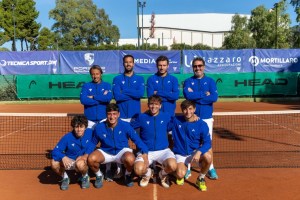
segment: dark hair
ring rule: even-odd
[[[131,58],[132,58],[134,64],[134,57],[132,55],[128,54],[129,55],[125,55],[123,58],[123,64],[125,61],[125,59],[130,57]]]
[[[166,56],[163,55],[159,56],[156,60],[156,66],[157,66],[159,61],[167,61],[168,66],[169,64],[169,60]]]
[[[92,65],[90,69],[89,68],[89,72],[91,75],[91,71],[95,69],[99,70],[102,75],[103,73],[103,72],[102,68],[98,65]]]
[[[181,104],[181,110],[187,109],[190,105],[191,106],[194,108],[196,107],[196,105],[194,101],[186,100],[184,100]]]
[[[74,116],[71,121],[71,125],[73,129],[74,128],[77,126],[85,125],[83,126],[87,127],[88,125],[88,121],[86,117],[82,115],[77,115],[79,116]]]
[[[202,61],[202,62],[205,67],[205,62],[203,58],[201,57],[195,57],[192,62],[192,68],[194,65],[195,61]]]
[[[162,100],[163,99],[159,96],[155,94],[149,97],[148,98],[148,104],[152,101],[158,101],[161,105]]]
[[[106,107],[106,113],[113,111],[118,111],[119,113],[119,108],[117,104],[115,103],[109,103]]]

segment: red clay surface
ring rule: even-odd
[[[50,170],[0,170],[1,181],[0,183],[1,199],[8,200],[21,200],[28,199],[32,200],[73,199],[115,199],[123,200],[144,199],[149,200],[172,199],[203,199],[208,200],[213,199],[236,200],[280,200],[284,199],[293,200],[300,200],[300,194],[299,192],[300,184],[299,180],[300,174],[300,168],[263,168],[239,169],[234,168],[230,169],[217,169],[219,176],[219,180],[215,181],[207,179],[208,192],[200,192],[193,185],[197,176],[198,171],[193,171],[193,176],[182,186],[172,184],[171,188],[167,189],[162,188],[159,184],[150,183],[148,187],[144,188],[139,187],[136,182],[134,187],[128,188],[121,183],[113,182],[104,182],[104,186],[100,189],[96,189],[92,186],[88,189],[82,190],[78,184],[73,180],[68,191],[60,191],[58,183],[59,178]],[[6,112],[41,113],[82,113],[83,109],[79,102],[71,104],[24,104],[20,105],[4,104],[0,104],[0,113]],[[215,112],[226,111],[251,111],[274,110],[300,110],[300,103],[288,104],[257,103],[243,102],[229,103],[225,102],[215,103]]]

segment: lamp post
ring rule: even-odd
[[[138,40],[138,49],[140,49],[140,34],[139,19],[139,0],[137,0],[137,32],[138,38],[137,36]]]
[[[144,39],[143,32],[143,10],[146,5],[146,1],[140,1],[138,0],[138,10],[141,6],[142,16],[142,37],[141,35],[142,41],[142,46],[143,44],[143,37]],[[139,34],[138,37],[139,35],[138,42],[140,39],[140,32],[139,30]],[[139,15],[138,18],[139,20]],[[139,23],[139,21],[137,22]],[[139,24],[137,25],[139,26]],[[139,14],[139,11],[138,12]],[[138,43],[139,45],[139,42]]]
[[[274,4],[275,12],[276,19],[275,24],[275,47],[277,50],[278,46],[278,30],[277,32],[278,26],[278,3],[276,3]]]
[[[16,51],[16,44],[15,43],[16,35],[15,28],[16,30],[15,23],[15,5],[13,4],[10,6],[12,7],[13,21],[14,30],[13,43],[12,50],[15,51]]]
[[[148,41],[147,43],[147,41],[151,38],[147,37],[149,38],[144,38],[145,42],[146,40],[146,45],[145,50],[147,50]]]

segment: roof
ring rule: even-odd
[[[201,31],[214,32],[226,32],[231,30],[231,24],[232,18],[235,14],[208,13],[207,13],[201,14],[155,14],[155,23],[154,27],[159,28],[159,27],[164,28],[170,28]],[[143,27],[150,27],[151,25],[150,23],[151,15],[143,15],[144,20]],[[240,15],[243,16],[250,17],[250,15]],[[140,15],[140,21],[141,17]],[[140,22],[141,27],[141,21]]]

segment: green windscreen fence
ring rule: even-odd
[[[219,96],[251,96],[256,95],[260,96],[277,95],[297,95],[298,79],[300,73],[240,73],[236,74],[206,74],[211,77],[216,81],[218,90]],[[82,85],[86,82],[92,81],[90,75],[83,75],[78,75],[17,75],[17,94],[19,98],[79,98]],[[180,87],[180,96],[183,97],[182,88],[184,80],[193,74],[174,74],[178,79]],[[102,77],[104,81],[112,83],[113,78],[118,74],[106,74]],[[152,74],[141,74],[144,78],[146,83],[147,78]],[[145,92],[145,98],[146,96],[146,90]]]

